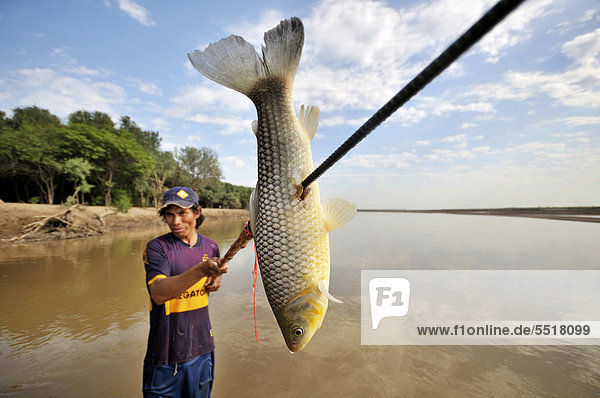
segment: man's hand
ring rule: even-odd
[[[211,274],[209,275],[205,284],[205,289],[207,293],[213,292],[218,290],[221,286],[222,274],[228,272],[228,265],[223,263],[223,266],[220,266],[222,259],[214,258],[210,259],[206,262],[210,262],[207,266],[214,272],[214,264],[216,262],[219,274],[215,276]]]
[[[223,267],[219,267],[220,261],[222,260],[216,257],[207,260],[197,265],[201,272],[206,276],[210,278],[215,278],[228,271],[228,267],[227,264],[224,264]]]
[[[220,275],[214,278],[209,276],[205,284],[205,289],[208,293],[217,291],[221,286],[221,282],[222,276]]]

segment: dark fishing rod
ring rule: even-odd
[[[306,178],[301,182],[302,188],[299,196],[302,200],[308,192],[307,187],[344,156],[348,152],[384,121],[402,106],[449,66],[493,28],[520,5],[525,0],[501,0],[485,14],[468,30],[461,36],[390,100],[382,107],[368,120],[316,169]]]

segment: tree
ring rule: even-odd
[[[32,107],[18,108],[13,109],[12,125],[17,130],[22,128],[25,126],[35,126],[47,128],[52,127],[56,128],[61,126],[60,120],[57,116],[53,115],[47,110],[39,108],[35,106],[30,106]]]
[[[221,182],[223,175],[216,152],[208,148],[185,147],[175,154],[159,150],[161,139],[158,132],[142,130],[129,116],[122,116],[117,128],[108,114],[80,110],[69,115],[67,124],[62,124],[59,118],[46,110],[34,106],[13,109],[14,116],[10,118],[0,110],[0,196],[14,200],[50,202],[70,200],[83,202],[87,193],[92,204],[117,205],[123,209],[133,204],[132,197],[144,207],[150,197],[158,204],[166,186],[189,186],[195,189],[203,206],[209,207],[218,206],[235,208],[246,207],[252,189]]]
[[[167,179],[175,175],[177,168],[177,163],[171,152],[158,152],[154,154],[154,161],[151,172],[151,184],[153,201],[155,206],[158,207],[160,200],[159,199],[164,191],[165,183]]]
[[[191,184],[193,189],[197,190],[203,185],[217,181],[223,177],[219,162],[217,153],[213,150],[209,148],[203,147],[199,149],[187,146],[176,154],[176,156],[182,170],[190,175],[192,179]]]
[[[130,116],[122,116],[120,122],[120,129],[127,131],[133,135],[134,139],[144,147],[147,151],[152,152],[158,152],[160,147],[161,139],[158,132],[150,131],[146,131],[139,128],[135,122],[131,120]]]
[[[53,203],[54,195],[61,169],[63,138],[60,119],[46,110],[34,107],[15,108],[11,119],[5,118],[3,112],[1,126],[2,150],[0,150],[0,159],[2,163],[0,169],[3,175],[11,175],[14,180],[18,197],[18,184],[27,187],[27,179],[37,186],[41,196],[49,203]]]
[[[152,159],[150,154],[138,143],[135,140],[131,134],[127,132],[104,130],[99,138],[106,151],[105,155],[97,160],[98,163],[96,177],[101,184],[100,188],[103,193],[105,206],[111,206],[111,192],[117,183],[128,189],[133,188],[131,183],[139,175],[149,174],[152,164]]]
[[[113,129],[115,125],[109,115],[101,112],[95,112],[91,113],[84,110],[80,110],[69,115],[68,121],[69,125],[80,124],[84,124],[92,126],[98,129]]]
[[[84,194],[89,192],[93,186],[89,184],[86,180],[93,170],[93,166],[87,159],[79,158],[72,158],[65,161],[62,168],[64,173],[67,174],[69,180],[73,181],[74,185],[74,192],[71,198],[74,203],[84,203]],[[81,202],[79,199],[78,194],[81,193]]]
[[[2,143],[5,149],[1,156],[8,166],[15,177],[26,176],[37,185],[41,195],[49,205],[54,202],[54,196],[62,166],[62,150],[64,146],[64,136],[59,118],[46,110],[34,107],[15,108],[13,118],[5,121],[6,125],[3,129],[3,139]]]

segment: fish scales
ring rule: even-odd
[[[312,156],[309,141],[298,122],[292,105],[291,92],[276,78],[267,79],[259,84],[259,89],[250,94],[258,112],[258,129],[257,133],[259,181],[257,186],[259,202],[255,237],[261,275],[269,275],[265,285],[266,294],[275,312],[281,311],[289,296],[295,296],[308,287],[312,280],[329,280],[329,240],[318,235],[326,233],[318,200],[319,196],[317,183],[311,186],[312,191],[305,201],[299,202],[295,196],[296,186],[294,182],[310,174],[313,168]],[[285,259],[285,266],[280,260]]]
[[[313,171],[313,163],[310,143],[317,129],[319,110],[315,107],[300,108],[300,117],[296,116],[292,99],[292,84],[300,58],[304,39],[303,25],[297,17],[281,22],[277,27],[265,33],[262,60],[252,46],[239,36],[232,36],[210,45],[203,51],[195,51],[188,55],[194,67],[210,79],[244,94],[250,98],[256,107],[258,119],[253,129],[257,139],[258,181],[250,202],[251,223],[254,234],[259,265],[265,292],[288,348],[293,352],[300,350],[307,344],[321,325],[330,300],[339,301],[329,294],[329,243],[328,232],[342,225],[354,216],[357,208],[342,200],[333,200],[324,205],[320,201],[318,185],[313,183],[309,194],[301,201],[296,196],[302,180]]]

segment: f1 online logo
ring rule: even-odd
[[[410,282],[404,278],[374,278],[369,281],[369,293],[372,325],[372,329],[376,329],[383,318],[388,317],[401,317],[406,315],[409,309],[410,289]]]

